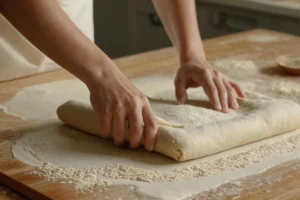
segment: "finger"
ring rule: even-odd
[[[99,116],[100,122],[100,135],[105,138],[108,138],[110,136],[112,121],[112,116],[108,109],[107,110],[100,112]]]
[[[126,117],[124,109],[120,108],[120,106],[116,106],[119,108],[114,112],[113,121],[113,136],[115,145],[119,145],[123,143],[125,138],[125,127]]]
[[[222,111],[224,112],[228,112],[229,111],[228,106],[228,97],[227,90],[222,80],[222,79],[221,75],[217,75],[214,80],[216,87],[217,87],[219,99],[222,107]]]
[[[213,106],[214,109],[218,111],[220,111],[222,109],[221,104],[219,99],[217,87],[216,87],[214,82],[210,74],[206,72],[203,78],[203,88]]]
[[[144,128],[144,136],[145,138],[144,145],[147,150],[150,151],[154,150],[156,139],[158,126],[157,123],[154,113],[152,111],[149,103],[147,103],[143,109],[142,114],[143,114]]]
[[[230,84],[235,90],[237,94],[240,98],[245,98],[246,96],[245,92],[243,90],[237,83],[231,81],[229,82]]]
[[[131,112],[129,116],[130,132],[130,144],[131,148],[138,148],[140,145],[144,129],[144,125],[142,111],[139,109],[137,109]]]
[[[230,108],[234,109],[238,109],[238,104],[235,91],[234,90],[228,81],[229,80],[223,79],[223,81],[228,93],[228,103]]]
[[[186,85],[185,80],[181,78],[182,79],[176,79],[175,82],[175,91],[178,104],[182,104],[186,103],[188,97],[187,94],[186,89]]]

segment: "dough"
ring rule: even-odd
[[[99,136],[99,120],[91,105],[88,101],[80,100],[71,100],[60,106],[57,110],[57,114],[60,120],[80,130],[90,133],[94,135]],[[183,128],[184,126],[185,125],[171,123],[159,117],[156,117],[157,123],[161,126],[163,126],[175,128]],[[129,138],[128,134],[126,138]]]
[[[183,161],[203,157],[253,142],[279,134],[294,130],[300,127],[300,106],[292,101],[271,99],[266,97],[249,93],[250,99],[239,99],[240,109],[236,111],[232,111],[228,114],[222,113],[209,109],[207,99],[204,102],[205,97],[204,93],[197,89],[189,92],[192,99],[185,105],[176,105],[172,95],[175,91],[169,90],[150,98],[151,105],[157,116],[171,122],[159,125],[158,134],[155,150],[156,151],[179,161]],[[57,111],[59,118],[66,123],[76,128],[95,135],[99,135],[99,125],[97,116],[88,101],[73,100],[66,103],[59,107]],[[184,128],[179,128],[175,124],[184,124]]]

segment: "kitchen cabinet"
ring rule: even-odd
[[[95,30],[96,44],[100,46],[109,56],[114,57],[122,56],[166,47],[172,45],[150,0],[128,0],[124,1],[116,0],[103,0],[101,1],[95,1]],[[198,21],[201,33],[203,39],[210,38],[247,30],[258,28],[270,29],[293,34],[300,35],[300,2],[299,7],[288,6],[279,0],[272,4],[272,0],[264,0],[260,1],[256,0],[221,0],[196,0],[197,14]]]

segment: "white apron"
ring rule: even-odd
[[[56,70],[60,68],[58,65],[46,56],[35,47],[20,33],[13,26],[1,13],[0,15],[0,36],[1,34],[0,43],[0,82],[40,73]],[[94,42],[93,8],[93,0],[59,0],[60,5],[71,19],[85,35],[87,35]]]

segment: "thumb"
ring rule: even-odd
[[[175,81],[175,91],[178,105],[179,104],[185,104],[188,98],[188,96],[186,90],[186,86],[185,81],[179,79]]]

